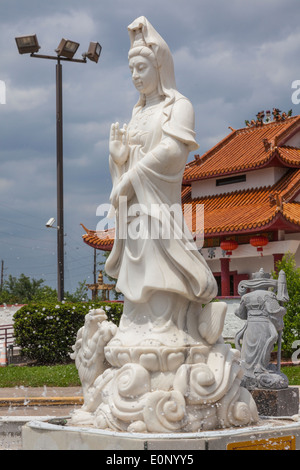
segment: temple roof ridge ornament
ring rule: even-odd
[[[261,111],[257,113],[256,118],[257,119],[252,119],[251,121],[247,120],[245,120],[246,127],[255,127],[262,126],[266,124],[269,124],[273,122],[279,122],[284,121],[292,116],[292,109],[290,109],[287,113],[283,112],[282,112],[277,108],[273,108],[272,115],[273,115],[273,119],[272,119],[270,111]]]
[[[270,273],[266,273],[263,268],[259,268],[261,269],[257,272],[252,274],[252,278],[255,279],[269,279],[271,278],[271,274]]]

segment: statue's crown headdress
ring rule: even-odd
[[[262,268],[257,272],[252,274],[252,279],[257,279],[255,280],[264,279],[269,279],[271,278],[271,274],[267,273],[265,273],[263,268]]]
[[[133,48],[139,47],[146,46],[146,43],[144,39],[144,38],[141,27],[140,29],[139,27],[138,29],[134,30],[135,35],[134,40],[132,45],[132,49]]]

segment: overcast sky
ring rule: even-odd
[[[108,140],[110,124],[115,121],[128,122],[132,108],[139,97],[131,82],[127,59],[129,44],[127,26],[138,16],[144,15],[165,39],[173,53],[178,90],[192,101],[195,109],[197,139],[200,145],[198,153],[202,154],[229,133],[228,125],[237,128],[244,127],[244,119],[252,119],[260,111],[276,107],[284,111],[292,109],[294,115],[299,114],[300,106],[292,103],[292,82],[300,79],[300,4],[299,0],[170,0],[54,0],[47,2],[40,0],[0,0],[0,79],[6,84],[6,104],[0,104],[0,260],[4,260],[5,276],[25,274],[38,279],[43,278],[49,286],[56,287],[56,231],[45,227],[46,220],[56,216],[56,139],[55,106],[55,61],[34,59],[27,55],[19,55],[14,38],[21,35],[37,34],[42,54],[53,54],[62,37],[79,42],[78,59],[87,49],[90,41],[99,41],[103,48],[99,62],[82,64],[63,63],[65,214],[65,290],[74,291],[81,280],[93,281],[93,249],[83,244],[81,223],[94,230],[100,219],[95,215],[99,204],[108,203],[111,183],[108,165]]]

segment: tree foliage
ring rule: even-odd
[[[288,252],[283,258],[283,259],[276,264],[277,272],[272,273],[273,278],[277,279],[279,271],[283,270],[285,273],[287,281],[287,287],[290,300],[285,306],[287,312],[284,318],[284,322],[283,341],[282,348],[288,358],[293,354],[294,350],[293,344],[295,341],[300,339],[300,268],[296,266],[295,256]]]
[[[41,300],[45,297],[50,300],[55,300],[56,291],[48,286],[44,285],[44,279],[32,279],[24,274],[21,274],[19,278],[9,275],[8,279],[4,283],[2,291],[0,293],[0,303],[27,303],[31,301],[36,301]]]
[[[26,304],[30,302],[55,302],[57,299],[57,290],[50,287],[44,284],[45,280],[40,279],[31,278],[22,273],[19,278],[9,275],[7,280],[4,282],[2,290],[0,292],[0,304]],[[78,282],[78,286],[74,293],[65,292],[65,300],[69,302],[86,302],[88,299],[88,289],[86,285],[86,281]]]

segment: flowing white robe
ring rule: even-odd
[[[106,263],[106,272],[117,280],[117,289],[125,296],[125,307],[118,335],[125,328],[129,331],[138,320],[138,316],[144,315],[144,333],[148,330],[156,331],[155,338],[159,339],[159,333],[166,332],[174,323],[178,329],[185,329],[187,312],[191,302],[196,302],[200,311],[202,305],[210,302],[216,294],[217,290],[216,282],[205,260],[196,248],[191,235],[187,228],[183,231],[180,223],[183,219],[181,205],[181,184],[187,158],[191,148],[197,148],[194,138],[194,114],[192,104],[176,91],[172,104],[161,103],[146,109],[136,107],[128,127],[130,151],[128,161],[121,167],[116,165],[110,156],[110,167],[113,183],[113,193],[125,173],[130,180],[131,188],[128,192],[130,199],[127,203],[127,211],[132,214],[126,218],[122,207],[116,207],[116,237],[112,251]],[[175,207],[175,214],[169,210],[171,206]],[[156,228],[154,238],[150,228]]]

